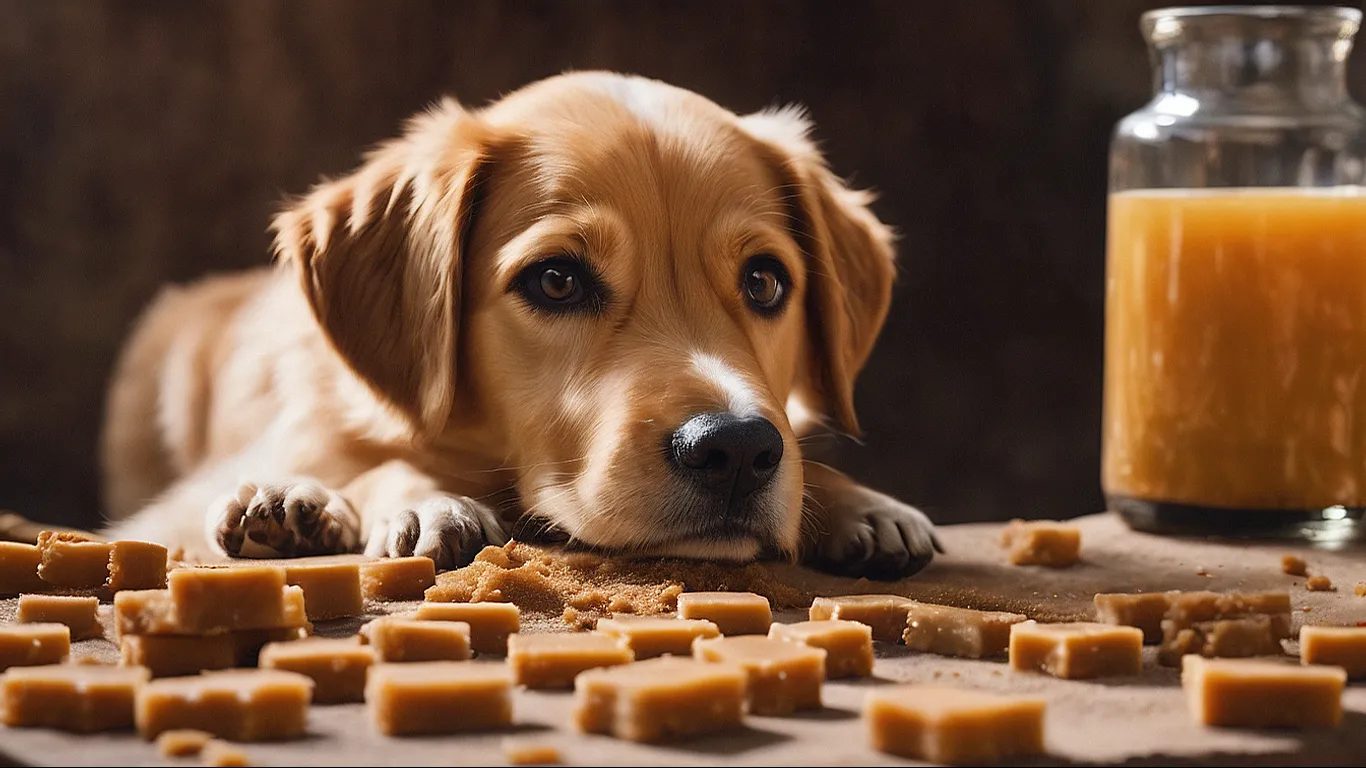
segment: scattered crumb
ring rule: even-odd
[[[114,662],[103,660],[97,656],[92,654],[84,654],[79,656],[75,656],[70,659],[69,663],[78,665],[99,666],[113,666]]]
[[[185,757],[198,755],[212,739],[212,735],[203,731],[191,729],[172,729],[164,732],[157,737],[156,743],[162,755],[166,757]]]
[[[1366,597],[1366,582],[1358,582],[1355,587],[1355,596]]]
[[[1301,611],[1306,613],[1311,612],[1312,608],[1308,606],[1305,606],[1300,609]]]
[[[1198,566],[1195,572],[1197,576],[1206,577],[1212,577],[1212,574],[1206,569],[1202,566]]]
[[[506,759],[510,765],[560,764],[563,760],[558,748],[550,744],[529,742],[512,739],[503,739],[502,748]]]
[[[1282,556],[1281,561],[1281,566],[1282,572],[1288,575],[1299,576],[1307,576],[1307,564],[1305,560],[1294,555],[1287,554]]]
[[[1305,586],[1310,591],[1334,591],[1335,589],[1331,581],[1328,577],[1320,575],[1308,577]]]
[[[218,739],[210,740],[202,749],[202,763],[207,766],[250,766],[251,763],[247,754],[234,744]]]

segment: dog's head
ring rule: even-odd
[[[826,418],[847,432],[858,431],[851,390],[888,309],[893,274],[891,234],[867,208],[868,195],[849,189],[826,168],[799,113],[784,109],[740,117],[691,92],[650,80],[582,72],[541,81],[475,113],[448,101],[414,120],[402,137],[379,148],[354,175],[321,185],[276,221],[278,251],[295,268],[326,337],[355,373],[406,420],[416,440],[458,440],[511,472],[523,509],[586,544],[620,551],[743,559],[765,550],[796,552],[802,515],[802,466],[796,437],[808,420]]]

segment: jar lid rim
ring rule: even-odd
[[[1143,13],[1140,18],[1144,24],[1161,18],[1183,18],[1225,16],[1235,16],[1265,18],[1301,18],[1338,19],[1344,21],[1360,22],[1363,15],[1360,9],[1342,6],[1252,5],[1205,5],[1203,6],[1176,6],[1154,9]]]

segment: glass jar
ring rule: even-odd
[[[1160,533],[1241,535],[1339,540],[1359,535],[1366,504],[1366,187],[1366,112],[1347,95],[1344,69],[1362,13],[1345,7],[1218,7],[1156,9],[1141,16],[1154,68],[1154,99],[1119,123],[1110,146],[1102,483],[1108,504],[1133,528]]]

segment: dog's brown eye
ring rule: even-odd
[[[574,296],[578,286],[575,276],[571,273],[551,267],[541,272],[539,283],[542,293],[552,301],[561,302],[569,300]]]
[[[747,300],[752,308],[757,312],[764,315],[776,314],[784,305],[791,282],[786,270],[776,258],[765,253],[749,259],[742,273],[742,287]]]
[[[521,271],[509,287],[509,291],[519,294],[533,309],[557,313],[587,311],[594,312],[600,310],[606,298],[605,292],[591,270],[584,262],[573,256],[560,256],[536,262]]]

